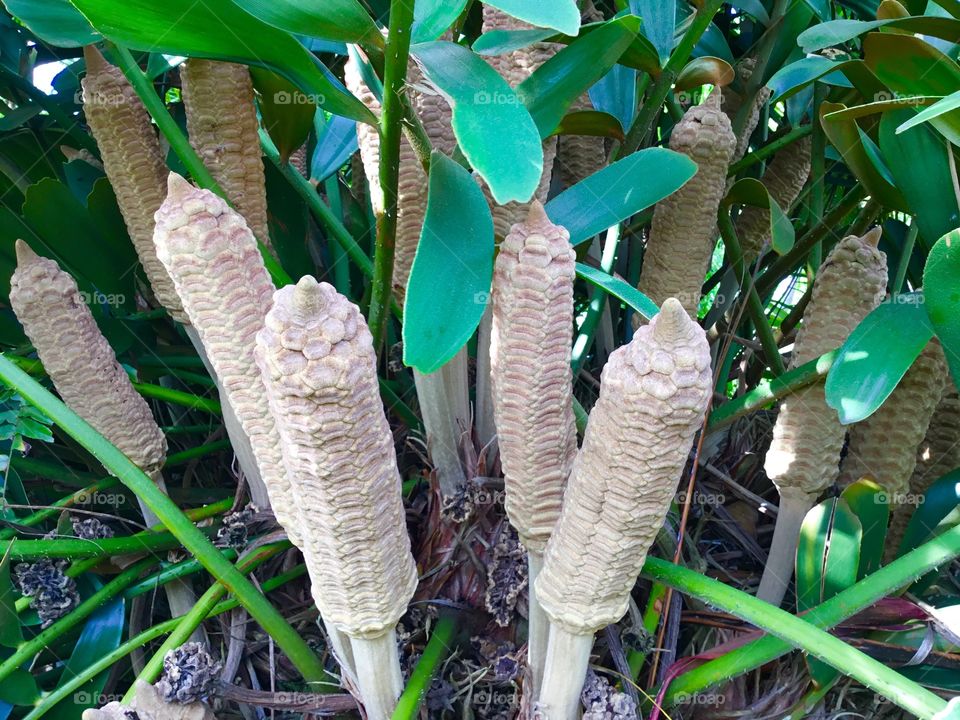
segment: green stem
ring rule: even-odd
[[[36,540],[13,540],[10,545],[10,558],[17,561],[28,561],[42,558],[61,559],[103,558],[125,555],[162,552],[180,547],[181,542],[174,534],[165,532],[160,533],[146,532],[130,536],[91,540],[67,538]],[[204,530],[211,535],[215,532],[214,528],[209,528]]]
[[[257,590],[210,542],[207,538],[151,480],[123,454],[78,416],[5,357],[0,355],[0,379],[46,415],[92,454],[142,500],[182,544],[185,549],[202,563],[206,569],[230,590],[250,614],[274,640],[308,682],[324,681],[326,675],[322,663],[298,632],[289,625],[284,618]]]
[[[85,499],[95,494],[116,486],[119,481],[115,478],[109,477],[97,481],[74,493],[58,500],[48,507],[38,510],[27,517],[15,520],[18,526],[32,527],[57,514],[64,509],[85,501]],[[12,528],[2,528],[0,532],[0,541],[8,539],[14,536],[17,532]]]
[[[133,386],[143,397],[155,399],[192,409],[199,409],[215,415],[221,415],[221,404],[214,399],[201,397],[194,394],[156,385],[134,382]]]
[[[202,570],[202,565],[196,560],[191,559],[167,565],[161,570],[145,578],[127,589],[124,593],[124,597],[128,599],[155,591],[169,583],[196,573]],[[221,551],[228,560],[235,560],[237,556],[236,550],[225,548]]]
[[[231,442],[227,439],[210,443],[206,443],[168,456],[165,467],[172,467],[186,463],[201,457],[231,448]]]
[[[695,46],[723,4],[723,0],[705,0],[692,22],[669,58],[627,136],[617,157],[621,158],[634,152],[647,143],[647,138],[653,128],[656,118],[679,74],[686,65]]]
[[[392,720],[412,720],[417,716],[420,705],[426,692],[442,661],[453,650],[453,642],[457,628],[455,620],[452,616],[444,616],[439,619],[423,652],[420,659],[412,673],[392,715]]]
[[[804,651],[894,702],[923,720],[929,720],[946,707],[946,702],[928,690],[807,621],[697,572],[657,558],[647,558],[643,573],[647,577],[661,582],[714,607],[735,615],[788,644]],[[910,577],[915,576],[911,568]]]
[[[377,353],[381,352],[385,341],[391,297],[398,215],[398,187],[400,171],[400,149],[403,130],[404,103],[402,95],[406,76],[415,3],[411,0],[391,0],[388,38],[385,56],[384,87],[380,125],[380,157],[379,176],[381,188],[383,213],[377,218],[377,230],[372,291],[368,320]]]
[[[786,371],[776,340],[754,282],[745,265],[742,249],[730,216],[729,208],[721,208],[718,217],[718,224],[729,261],[735,272],[741,288],[741,293],[746,292],[748,309],[770,369],[778,377],[783,375]]]
[[[744,170],[765,160],[783,148],[813,133],[813,125],[804,125],[790,131],[753,152],[748,154],[738,161],[730,165],[728,176],[732,177]]]
[[[880,569],[806,613],[799,621],[806,626],[806,632],[810,633],[814,627],[827,630],[875,603],[882,598],[897,592],[912,583],[916,578],[949,562],[960,555],[960,527],[955,527]],[[778,638],[776,633],[771,633],[682,674],[672,682],[665,696],[665,706],[673,705],[682,697],[697,693],[762,666],[792,651],[795,644]],[[734,614],[741,616],[739,609],[735,609]]]

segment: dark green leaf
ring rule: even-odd
[[[642,19],[642,32],[651,42],[656,49],[661,65],[668,59],[673,49],[676,23],[677,7],[676,0],[630,0],[629,6],[632,13]]]
[[[558,127],[554,131],[553,135],[581,135],[597,137],[605,137],[622,141],[625,136],[620,122],[613,116],[605,112],[591,111],[587,110],[571,112],[565,116]]]
[[[817,24],[800,34],[798,40],[805,53],[811,53],[832,46],[844,43],[865,33],[884,27],[891,27],[915,33],[956,41],[960,36],[960,21],[952,18],[919,16],[869,21],[862,21],[843,19]]]
[[[273,69],[292,82],[321,107],[333,113],[375,125],[376,119],[362,103],[347,92],[317,59],[291,35],[260,20],[228,0],[131,0],[125,3],[123,13],[117,12],[115,0],[72,0],[96,28],[111,40],[134,49],[171,54],[229,60]]]
[[[316,106],[287,80],[271,71],[255,67],[250,69],[254,84],[259,96],[259,103],[262,125],[267,131],[280,153],[281,159],[285,162],[305,143],[312,129]]]
[[[773,92],[772,101],[778,101],[789,97],[816,80],[823,78],[825,82],[839,83],[847,87],[852,87],[851,83],[844,76],[841,72],[845,67],[856,61],[841,62],[818,56],[804,58],[783,67],[772,76],[767,85]]]
[[[415,45],[411,50],[429,79],[449,101],[453,114],[452,125],[462,151],[473,168],[486,180],[496,201],[501,205],[511,201],[529,202],[539,185],[543,170],[543,152],[540,135],[531,116],[514,91],[498,73],[476,54],[454,43],[440,41]]]
[[[40,113],[42,109],[39,104],[26,104],[13,109],[4,108],[4,113],[0,120],[0,131],[6,132],[16,129]]]
[[[358,145],[355,122],[339,116],[333,116],[326,118],[323,112],[318,110],[314,120],[314,129],[317,140],[311,163],[310,178],[312,182],[322,182],[344,165],[356,151]]]
[[[581,20],[580,13],[575,0],[552,0],[548,3],[541,0],[488,0],[486,4],[500,9],[512,16],[539,27],[553,28],[569,36],[577,36]]]
[[[960,276],[960,230],[954,230],[947,234],[937,242],[929,254],[924,274],[925,308],[935,331],[943,345],[955,384],[960,388],[960,286],[957,281]]]
[[[626,16],[608,22],[584,37],[579,38],[547,61],[517,87],[517,92],[526,105],[536,123],[542,137],[547,137],[552,133],[574,101],[578,98],[613,67],[637,34],[640,20],[633,16]]]
[[[26,670],[15,668],[6,678],[0,682],[0,701],[19,706],[29,706],[34,704],[40,695],[40,691],[32,674]]]
[[[767,26],[770,22],[770,18],[766,9],[760,0],[736,0],[733,5],[752,16],[762,24]]]
[[[860,560],[857,575],[858,580],[863,578],[879,569],[882,563],[890,513],[887,492],[870,479],[862,479],[845,488],[841,496],[858,519],[863,532],[860,553]]]
[[[494,249],[494,230],[489,206],[479,186],[467,170],[438,151],[433,151],[431,161],[427,211],[407,290],[404,308],[403,341],[404,362],[424,373],[434,372],[454,356],[473,334],[485,310],[492,281]]]
[[[932,484],[923,497],[917,499],[916,508],[911,518],[897,554],[902,555],[914,549],[936,534],[945,526],[956,524],[958,507],[960,507],[960,468],[950,472]]]
[[[309,250],[310,240],[308,210],[301,197],[291,190],[288,182],[272,163],[266,163],[265,169],[268,204],[270,210],[269,217],[270,235],[273,247],[283,268],[291,278],[296,278],[315,273],[316,269]]]
[[[745,178],[733,184],[724,201],[724,204],[744,204],[769,210],[771,246],[774,251],[782,255],[790,251],[795,243],[795,230],[789,218],[759,179]]]
[[[608,113],[617,118],[625,132],[629,130],[636,116],[637,96],[637,70],[618,64],[590,89],[589,94],[592,104],[596,110]]]
[[[417,0],[414,9],[414,23],[412,29],[412,40],[413,44],[437,40],[455,22],[466,6],[468,0]]]
[[[922,294],[912,293],[898,296],[875,309],[862,321],[845,342],[827,377],[825,388],[827,404],[838,411],[840,422],[846,425],[861,421],[873,414],[889,396],[932,337],[933,329],[927,318]]]
[[[0,645],[9,648],[16,648],[24,640],[15,604],[17,593],[12,582],[11,571],[11,565],[9,551],[12,546],[8,545],[0,565]]]
[[[624,280],[617,278],[588,265],[581,263],[576,263],[576,272],[578,276],[622,301],[645,319],[650,320],[660,311],[657,305],[645,295]]]
[[[685,155],[663,148],[646,148],[606,167],[553,198],[546,206],[547,214],[555,224],[563,226],[569,231],[572,244],[576,245],[644,210],[676,191],[692,178],[696,171],[696,164]]]
[[[97,42],[101,37],[90,25],[80,12],[66,0],[2,0],[8,11],[39,37],[55,46],[64,47],[77,47]]]
[[[251,14],[269,24],[290,32],[330,40],[354,43],[374,42],[378,44],[382,43],[382,37],[371,17],[357,0],[233,0],[236,4]]]

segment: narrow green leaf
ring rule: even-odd
[[[269,70],[253,67],[251,73],[255,87],[259,95],[259,103],[262,125],[267,131],[279,151],[283,161],[287,161],[292,154],[304,144],[308,137],[312,128],[316,108],[315,104],[286,79]]]
[[[562,49],[534,72],[517,87],[517,93],[526,105],[538,128],[542,137],[548,137],[555,129],[573,103],[615,65],[623,53],[631,44],[639,29],[639,19],[633,16],[626,16],[606,22],[599,28]]]
[[[514,91],[499,74],[475,53],[454,43],[439,41],[414,45],[411,50],[427,77],[447,99],[453,111],[452,126],[462,151],[473,168],[486,180],[497,203],[502,204],[512,201],[528,202],[539,185],[543,169],[543,152],[540,135],[533,119]]]
[[[332,113],[373,124],[377,120],[362,103],[347,92],[325,67],[291,35],[260,20],[228,0],[130,0],[119,13],[114,0],[71,0],[101,34],[119,44],[145,51],[227,60],[270,68],[290,80],[317,104]]]
[[[663,148],[655,147],[639,151],[604,168],[553,198],[546,206],[547,213],[553,222],[564,227],[569,231],[572,245],[576,245],[585,241],[667,197],[688,182],[696,172],[696,165],[688,156]]]
[[[960,90],[943,98],[931,106],[925,108],[910,119],[898,126],[896,130],[898,135],[912,128],[927,122],[944,114],[960,108]]]
[[[16,594],[11,575],[11,567],[9,551],[12,545],[8,545],[0,564],[0,645],[9,648],[16,648],[22,643],[23,637],[20,623],[15,605]]]
[[[926,16],[917,16],[867,21],[841,19],[815,25],[800,34],[797,40],[806,54],[844,43],[868,32],[884,27],[896,28],[907,32],[932,36],[955,42],[960,35],[960,21],[953,18]]]
[[[436,40],[450,28],[466,7],[467,0],[417,0],[414,9],[414,23],[412,29],[412,43],[414,44]]]
[[[273,26],[290,32],[328,40],[362,44],[368,42],[382,44],[382,36],[372,18],[357,0],[233,0],[236,4],[254,16]]]
[[[581,17],[575,0],[552,0],[548,3],[541,0],[488,0],[485,4],[495,7],[514,17],[539,27],[553,28],[569,36],[577,36],[580,27]]]
[[[451,359],[469,339],[478,325],[488,302],[493,272],[494,232],[490,209],[481,189],[467,170],[440,152],[434,151],[431,158],[427,211],[405,298],[403,332],[404,363],[425,373],[434,372]]]
[[[887,492],[871,479],[861,479],[844,489],[841,496],[858,519],[862,530],[859,567],[857,573],[857,580],[864,578],[879,569],[882,563],[890,514]]]
[[[940,239],[929,253],[924,274],[925,308],[938,338],[942,342],[955,384],[960,388],[960,291],[956,280],[960,277],[960,230],[953,230]]]
[[[933,329],[926,315],[923,295],[912,293],[898,296],[875,309],[859,324],[844,344],[827,377],[825,388],[827,404],[838,411],[840,422],[847,425],[864,420],[875,412],[890,395],[933,335]]]
[[[576,272],[578,276],[622,301],[646,320],[650,320],[659,312],[659,308],[650,298],[622,279],[609,275],[594,267],[580,263],[576,263]]]
[[[921,500],[917,499],[917,506],[911,518],[898,552],[898,557],[914,549],[936,534],[947,525],[956,525],[958,507],[960,507],[960,469],[956,469],[934,482]]]
[[[78,47],[99,41],[101,37],[79,11],[67,0],[2,0],[8,11],[36,35],[51,44],[60,47]]]
[[[790,251],[793,247],[795,240],[795,230],[789,218],[759,179],[745,178],[733,184],[724,201],[724,205],[739,204],[744,204],[769,210],[771,246],[775,252],[782,255]]]
[[[535,43],[544,41],[551,37],[555,34],[553,30],[540,28],[517,30],[493,30],[483,34],[474,42],[472,49],[478,54],[484,56],[498,56],[528,47]]]

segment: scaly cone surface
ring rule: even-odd
[[[731,163],[743,158],[749,146],[750,139],[758,125],[763,111],[763,107],[772,95],[772,89],[762,85],[758,90],[756,95],[747,114],[744,126],[737,139],[737,145]],[[739,94],[731,92],[724,95],[723,110],[732,123],[735,119],[744,101]],[[741,86],[745,86],[752,76],[756,66],[756,57],[749,57],[744,59],[738,64],[737,73],[740,77]]]

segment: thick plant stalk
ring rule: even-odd
[[[109,64],[93,45],[83,48],[87,73],[82,81],[84,114],[99,147],[105,170],[113,188],[130,237],[156,298],[175,320],[185,325],[189,323],[168,273],[158,259],[153,241],[154,215],[166,196],[166,179],[168,172],[158,138],[145,107],[119,68]]]
[[[572,403],[571,347],[574,317],[573,290],[575,275],[575,254],[569,242],[569,232],[549,221],[542,205],[535,201],[525,222],[514,226],[501,246],[494,272],[490,357],[495,419],[506,487],[505,509],[529,555],[531,585],[560,512],[566,481],[577,451],[577,436]],[[535,592],[530,592],[530,630],[528,663],[537,689],[541,680],[546,638],[534,636],[535,631],[546,631]]]
[[[64,402],[106,438],[149,476],[162,491],[166,492],[161,470],[166,460],[167,443],[145,400],[138,394],[80,295],[77,283],[52,260],[39,257],[21,240],[16,240],[17,268],[11,279],[10,303],[27,335],[33,344],[46,371]],[[169,603],[174,616],[190,610],[196,598],[187,582],[177,581],[166,586]],[[157,517],[142,501],[140,507],[147,526],[159,523]]]
[[[181,67],[182,92],[190,143],[254,234],[265,246],[270,247],[265,177],[258,135],[258,122],[252,81],[248,68],[244,65],[194,58],[189,58]]]
[[[539,706],[550,720],[576,719],[590,641],[596,631],[619,620],[627,610],[632,589],[672,501],[696,431],[701,425],[712,387],[709,346],[703,329],[690,319],[677,299],[669,298],[653,321],[639,329],[631,343],[613,352],[602,373],[600,396],[591,414],[583,444],[572,469],[560,519],[547,546],[543,570],[535,584],[536,593],[551,622],[551,633]]]
[[[793,569],[800,523],[816,499],[838,477],[840,456],[846,433],[834,410],[826,404],[824,384],[819,382],[801,389],[782,402],[765,463],[766,473],[778,488],[781,498],[773,542],[757,595],[760,599],[779,605],[783,598]],[[850,334],[884,297],[887,277],[886,256],[877,248],[882,229],[876,228],[862,237],[850,236],[838,243],[819,269],[795,344],[789,367],[795,368],[843,344]]]
[[[167,197],[157,214],[156,241],[158,255],[170,273],[182,302],[226,397],[251,445],[259,477],[247,477],[254,502],[263,507],[271,506],[275,516],[294,544],[300,544],[297,533],[296,508],[281,458],[279,437],[273,418],[265,410],[265,391],[254,360],[254,337],[261,328],[270,303],[274,287],[266,270],[255,238],[240,215],[213,193],[193,187],[181,176],[171,172]]]
[[[772,197],[786,213],[795,202],[810,176],[812,139],[808,136],[793,143],[776,154],[763,176],[763,183]],[[755,259],[770,240],[770,210],[750,206],[745,208],[737,221],[737,235],[740,241],[745,261],[749,263]]]
[[[772,95],[772,90],[764,86],[759,88],[750,108],[743,128],[738,137],[735,151],[731,161],[734,162],[743,158],[747,151],[751,137],[758,126],[764,106]],[[732,123],[743,104],[743,97],[734,93],[729,93],[724,97],[723,110]],[[749,83],[757,64],[756,57],[749,57],[742,60],[737,67],[737,72],[740,77],[741,86],[745,86]]]
[[[670,148],[688,156],[698,164],[697,173],[685,186],[657,204],[643,261],[639,289],[659,305],[669,297],[677,298],[691,316],[696,318],[702,284],[716,243],[716,214],[725,192],[727,172],[736,143],[729,120],[720,109],[720,92],[716,89],[702,105],[690,108],[674,129],[670,141]]]
[[[267,391],[270,409],[280,430],[284,458],[299,509],[300,530],[313,595],[325,623],[349,636],[356,674],[369,718],[386,719],[403,689],[394,630],[417,586],[417,573],[406,530],[400,480],[392,436],[379,394],[372,337],[357,307],[328,285],[306,276],[296,285],[278,290],[262,331],[258,334],[256,356]]]

